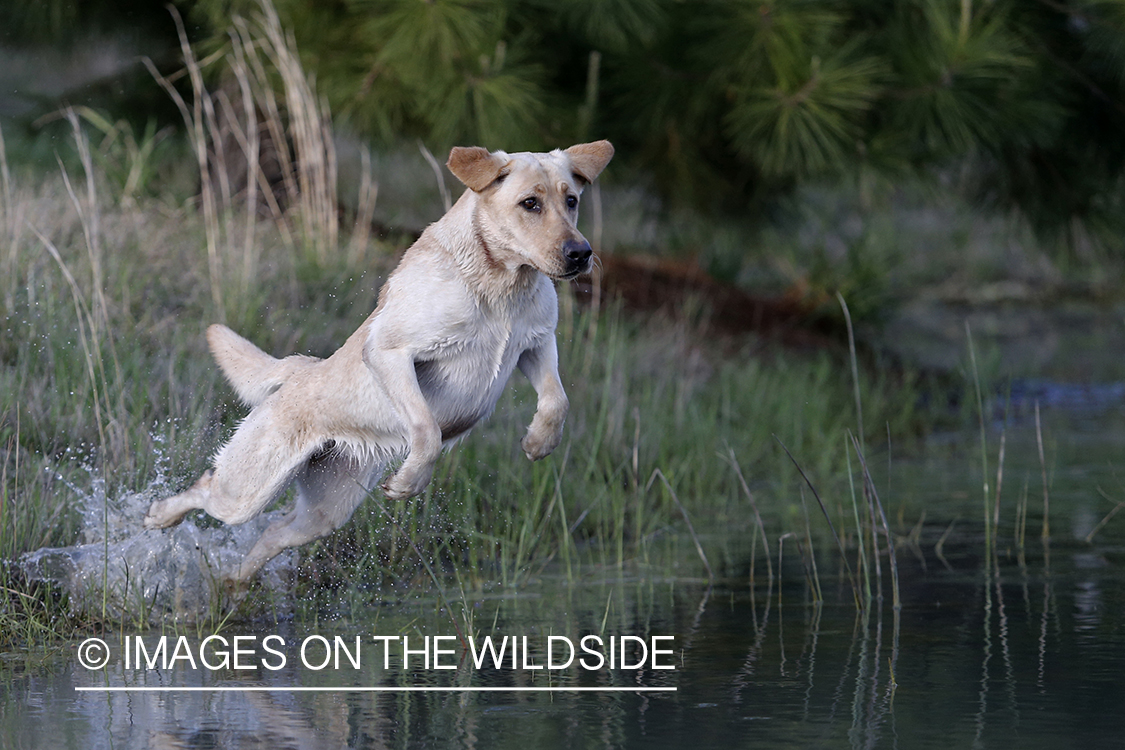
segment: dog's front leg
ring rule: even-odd
[[[441,429],[419,387],[412,353],[402,349],[376,349],[369,344],[364,351],[363,359],[386,393],[395,411],[405,427],[409,444],[407,457],[401,467],[381,486],[388,499],[404,499],[421,493],[430,481],[442,447]]]
[[[558,373],[558,355],[554,335],[549,335],[536,347],[526,350],[518,361],[518,366],[531,382],[538,396],[536,412],[521,445],[527,457],[534,461],[549,455],[561,442],[564,423],[569,409],[569,403]]]

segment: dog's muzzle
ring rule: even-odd
[[[592,264],[593,253],[590,244],[584,240],[569,240],[563,245],[562,252],[565,262],[565,278],[571,278],[590,271]]]

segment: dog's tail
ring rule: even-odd
[[[296,355],[280,359],[271,356],[224,325],[214,324],[207,329],[207,340],[213,356],[242,401],[253,408],[286,382],[294,373],[307,368],[319,361],[314,357]]]

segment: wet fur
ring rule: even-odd
[[[491,413],[510,375],[518,367],[530,379],[538,395],[537,411],[520,446],[531,461],[545,457],[558,446],[569,404],[559,378],[556,343],[557,297],[552,279],[567,279],[590,269],[590,246],[577,230],[577,196],[608,164],[614,148],[603,140],[543,154],[491,152],[478,148],[454,148],[447,166],[469,188],[447,214],[428,228],[407,252],[382,289],[376,309],[333,355],[323,360],[298,354],[277,360],[224,326],[212,325],[206,334],[211,351],[229,381],[251,410],[229,442],[216,453],[212,467],[189,490],[151,505],[143,523],[149,530],[174,525],[194,508],[236,525],[255,517],[295,481],[299,493],[295,507],[266,531],[237,569],[222,574],[235,584],[244,583],[282,550],[322,537],[343,525],[383,474],[389,459],[404,456],[402,465],[381,487],[388,498],[398,499],[420,494],[429,482],[440,452]]]

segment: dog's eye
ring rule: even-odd
[[[579,202],[576,196],[571,195],[566,197],[566,204],[568,208],[572,210],[577,208]]]
[[[519,203],[523,208],[529,211],[535,212],[539,211],[540,207],[538,198],[534,197],[529,197]]]

